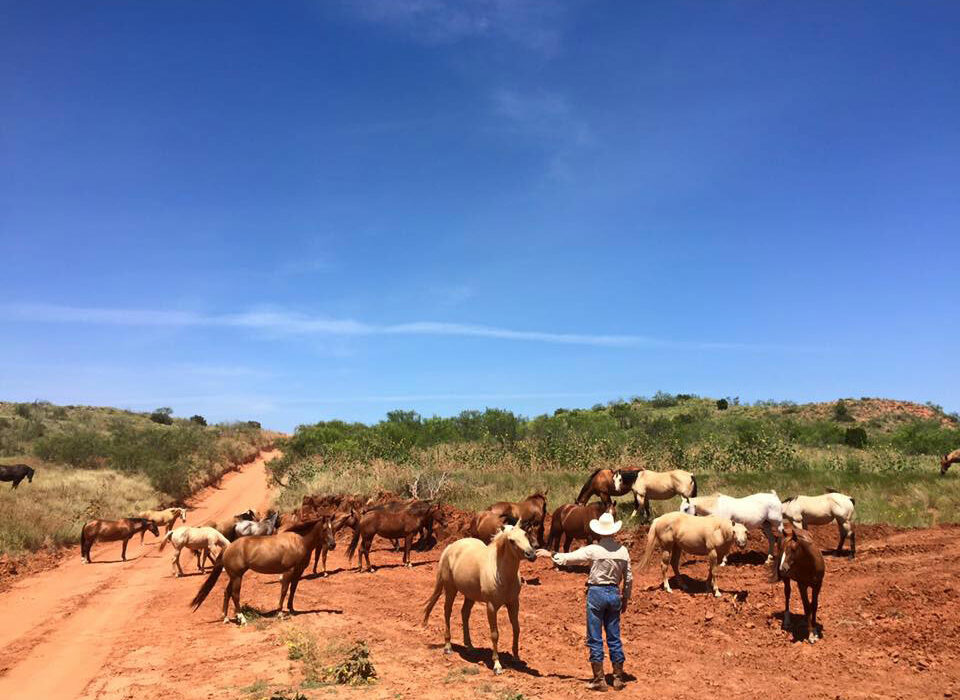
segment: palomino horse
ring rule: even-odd
[[[168,533],[173,529],[175,523],[179,519],[186,524],[186,509],[181,507],[174,507],[161,510],[150,510],[139,513],[138,517],[154,522],[158,527],[162,526],[166,526],[165,532]],[[145,533],[141,532],[141,543],[142,545]]]
[[[310,554],[322,537],[333,541],[332,520],[331,516],[323,516],[317,519],[300,522],[284,532],[269,536],[244,536],[229,544],[222,552],[209,576],[191,602],[195,610],[200,607],[213,588],[222,571],[226,568],[229,578],[224,595],[223,607],[224,623],[229,622],[228,607],[232,596],[237,622],[242,626],[246,621],[241,611],[240,594],[243,575],[249,570],[266,574],[282,574],[282,583],[277,616],[282,617],[283,603],[289,588],[288,612],[294,614],[294,598],[299,581],[309,562]]]
[[[821,553],[809,532],[796,528],[791,528],[791,532],[785,535],[777,574],[784,584],[785,607],[783,621],[783,627],[788,630],[791,626],[790,603],[790,580],[795,581],[802,601],[807,624],[807,639],[812,645],[820,636],[816,620],[820,592],[825,571],[825,563]],[[808,589],[812,589],[812,600],[808,600]]]
[[[747,530],[742,524],[732,523],[729,519],[710,516],[698,517],[675,511],[663,515],[655,519],[649,528],[645,552],[637,570],[643,570],[649,562],[655,545],[658,541],[662,549],[661,570],[664,591],[672,592],[669,581],[667,564],[671,565],[679,586],[683,589],[684,585],[678,567],[682,552],[708,556],[709,565],[708,582],[717,598],[721,595],[714,573],[719,558],[725,557],[735,542],[742,549],[747,543]]]
[[[234,529],[237,538],[249,536],[262,536],[273,535],[276,531],[276,524],[279,517],[279,512],[273,512],[265,518],[257,522],[246,520],[239,521],[235,524]]]
[[[659,472],[641,469],[637,470],[624,470],[598,469],[592,473],[582,488],[576,500],[577,504],[586,504],[592,495],[597,494],[604,504],[609,504],[613,496],[621,496],[632,491],[635,500],[636,512],[643,511],[646,520],[650,517],[649,500],[665,500],[678,495],[684,498],[692,498],[697,496],[697,486],[695,478],[691,473],[683,470],[673,470],[666,472]]]
[[[773,526],[777,528],[778,535],[783,533],[781,503],[775,492],[757,493],[740,499],[719,494],[682,500],[680,510],[691,515],[712,515],[743,524],[748,529],[761,528],[768,541],[769,547],[767,563],[773,561],[774,543]],[[726,557],[724,557],[721,565],[726,565]]]
[[[600,538],[589,527],[590,520],[599,518],[604,511],[615,515],[616,509],[616,502],[605,504],[601,501],[596,501],[587,505],[571,504],[566,504],[555,510],[552,516],[548,548],[554,551],[559,551],[561,537],[564,537],[563,551],[568,552],[573,541],[577,539],[584,539],[588,544]]]
[[[347,552],[348,561],[352,559],[360,542],[360,554],[358,558],[358,570],[363,571],[363,559],[366,558],[368,572],[373,572],[369,554],[372,540],[377,535],[389,539],[404,539],[403,564],[408,567],[412,567],[410,560],[410,551],[414,536],[428,526],[439,514],[439,505],[429,503],[429,507],[394,508],[383,506],[373,508],[363,513],[354,510],[348,522],[355,531]]]
[[[836,549],[838,556],[842,551],[844,543],[849,534],[851,556],[855,558],[855,533],[853,529],[853,522],[855,515],[855,499],[835,491],[829,490],[825,494],[817,496],[797,496],[785,499],[782,503],[782,515],[796,527],[806,529],[811,525],[824,525],[836,520],[838,526],[840,539]]]
[[[90,552],[93,544],[98,541],[122,541],[122,560],[126,562],[126,551],[129,540],[136,534],[147,530],[156,536],[160,536],[157,525],[151,521],[140,518],[126,518],[118,520],[93,520],[86,523],[82,529],[81,536],[81,554],[83,563],[91,563]]]
[[[951,464],[960,463],[960,448],[942,456],[941,461],[940,476],[945,475]]]
[[[180,557],[184,547],[194,552],[196,556],[198,570],[203,574],[204,568],[201,553],[207,558],[213,559],[211,553],[214,548],[219,548],[218,555],[231,542],[213,527],[192,527],[182,526],[167,532],[160,544],[159,551],[163,550],[166,544],[170,542],[176,551],[173,561],[176,570],[173,575],[179,577],[184,575],[180,563]]]
[[[472,648],[469,627],[469,618],[473,605],[478,602],[486,603],[492,650],[493,670],[496,675],[503,672],[498,653],[499,630],[497,624],[497,614],[500,606],[506,606],[513,631],[512,653],[515,663],[519,663],[519,596],[521,588],[519,566],[521,557],[534,562],[536,555],[523,530],[508,525],[487,545],[475,538],[460,539],[445,548],[438,564],[435,589],[424,607],[423,626],[427,625],[430,614],[441,594],[445,594],[444,613],[444,629],[445,653],[452,653],[450,622],[453,605],[458,592],[465,596],[461,612],[465,647]]]
[[[34,469],[24,464],[17,464],[15,465],[0,465],[0,481],[8,481],[12,482],[12,489],[16,489],[25,477],[28,481],[28,483],[32,483],[32,479],[35,473]]]
[[[509,502],[501,501],[491,505],[486,509],[502,516],[507,515],[515,521],[526,523],[525,530],[530,537],[532,528],[535,528],[536,540],[535,547],[544,542],[544,525],[548,513],[547,498],[547,491],[533,493],[521,502]]]

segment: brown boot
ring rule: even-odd
[[[599,663],[591,662],[591,666],[593,673],[593,678],[587,685],[587,689],[602,692],[607,692],[607,687],[604,675],[603,666],[602,662]]]
[[[613,663],[613,682],[612,684],[614,689],[619,691],[624,689],[623,670],[623,662]]]

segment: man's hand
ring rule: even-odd
[[[625,598],[621,600],[620,612],[622,613],[626,612],[627,608],[628,608],[629,598]]]
[[[548,550],[540,548],[536,550],[535,554],[539,557],[545,557],[552,558],[553,553]]]

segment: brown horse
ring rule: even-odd
[[[808,531],[798,528],[793,528],[784,535],[782,550],[776,574],[784,583],[785,606],[783,620],[783,629],[791,629],[790,602],[790,580],[795,581],[802,600],[807,626],[807,639],[812,645],[820,636],[816,620],[820,592],[825,571],[825,563],[819,548]],[[812,590],[812,600],[808,599],[808,589]]]
[[[99,519],[90,521],[83,526],[81,534],[81,554],[83,563],[91,563],[90,552],[93,544],[98,541],[108,542],[115,541],[122,541],[122,560],[126,562],[126,551],[129,540],[136,534],[149,531],[156,536],[159,536],[158,526],[153,522],[142,518],[126,518],[118,520],[103,520]]]
[[[239,538],[224,548],[209,576],[191,602],[195,611],[200,607],[213,588],[222,571],[226,568],[229,578],[224,594],[223,613],[225,623],[229,621],[228,612],[229,601],[232,597],[237,622],[242,625],[246,622],[241,610],[240,595],[243,575],[249,570],[269,574],[282,574],[282,583],[277,615],[282,617],[283,603],[289,588],[288,612],[294,614],[294,598],[299,581],[309,562],[310,554],[322,537],[333,541],[332,519],[329,515],[316,519],[300,523],[281,533],[267,536],[252,535]]]
[[[498,502],[489,506],[487,510],[500,515],[508,515],[516,522],[523,522],[527,524],[523,529],[527,532],[528,536],[535,535],[536,540],[535,547],[544,542],[544,526],[548,511],[546,491],[533,493],[521,502]]]
[[[322,576],[327,577],[327,556],[329,551],[336,548],[336,542],[335,538],[322,538],[315,548],[312,573],[317,575],[317,570],[318,558],[322,563]],[[339,514],[332,514],[332,530],[335,535],[343,527],[349,525],[352,520],[352,514],[348,513],[341,513]]]
[[[396,508],[384,506],[375,507],[363,513],[354,510],[349,521],[354,530],[354,534],[347,551],[347,560],[352,560],[358,544],[362,540],[358,562],[358,570],[363,571],[363,559],[366,558],[368,572],[373,570],[369,555],[371,543],[375,535],[390,539],[404,539],[403,562],[405,566],[411,567],[410,552],[414,536],[429,526],[439,513],[439,506],[429,503],[426,508],[416,503],[408,507]]]
[[[941,476],[945,475],[951,464],[960,463],[960,449],[956,449],[948,454],[944,454],[941,459],[941,465],[940,474]]]
[[[597,495],[606,507],[610,504],[613,496],[623,496],[630,490],[629,484],[624,483],[624,479],[620,470],[614,470],[606,468],[601,468],[594,471],[588,478],[577,497],[575,503],[582,505],[587,504],[593,495]]]
[[[590,530],[589,524],[592,519],[597,519],[604,512],[616,513],[616,503],[611,501],[609,505],[605,504],[601,501],[596,501],[587,505],[573,504],[565,504],[554,511],[551,521],[549,541],[549,549],[558,552],[561,538],[564,537],[563,551],[568,552],[574,539],[585,539],[588,544],[600,538]]]

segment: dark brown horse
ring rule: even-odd
[[[948,454],[944,454],[941,459],[941,465],[940,474],[941,476],[945,475],[951,464],[960,463],[960,449],[957,449]]]
[[[126,551],[129,540],[136,534],[148,531],[155,536],[159,536],[158,526],[153,522],[142,518],[126,518],[118,520],[93,520],[86,523],[81,531],[81,554],[83,563],[91,563],[90,551],[94,543],[98,541],[108,542],[115,541],[122,541],[122,560],[126,562]]]
[[[25,477],[31,484],[35,470],[27,465],[23,464],[17,464],[15,465],[0,465],[0,481],[8,481],[12,482],[12,489],[16,489]]]
[[[288,612],[294,614],[294,598],[299,581],[309,562],[311,552],[318,546],[320,538],[333,540],[332,519],[329,515],[316,519],[299,523],[284,532],[272,535],[254,535],[242,537],[231,543],[223,550],[210,574],[190,604],[197,610],[212,590],[222,572],[226,568],[229,578],[224,595],[223,608],[224,622],[229,622],[228,607],[232,597],[237,621],[241,625],[246,623],[240,605],[240,594],[243,577],[247,570],[268,574],[283,574],[278,610],[278,614],[282,616],[283,603],[289,588]]]
[[[594,471],[588,478],[576,499],[575,503],[582,505],[587,504],[593,495],[597,495],[605,505],[610,505],[613,496],[622,496],[630,491],[630,486],[624,478],[620,470],[614,470],[606,468],[601,468]]]
[[[361,513],[355,509],[347,522],[355,531],[347,552],[348,560],[351,560],[360,542],[360,555],[358,561],[358,570],[363,570],[363,559],[366,558],[368,572],[373,570],[369,555],[372,539],[377,535],[389,539],[404,539],[403,560],[405,566],[412,566],[409,555],[414,535],[432,527],[432,522],[439,517],[439,506],[435,504],[420,505],[426,502],[420,502],[403,507],[378,506]]]
[[[501,514],[491,510],[477,512],[473,517],[467,529],[467,536],[479,539],[487,545],[506,525],[515,526],[523,530],[532,546],[536,548],[540,546],[540,541],[536,539],[537,523],[525,520],[518,521],[509,514]]]
[[[808,531],[798,528],[792,528],[784,534],[781,554],[776,574],[784,583],[785,606],[783,620],[784,629],[791,629],[790,600],[790,580],[795,581],[802,600],[807,626],[807,639],[812,645],[820,636],[816,620],[820,592],[825,571],[825,563],[819,548]],[[812,600],[808,598],[808,590],[812,591]]]
[[[529,538],[534,533],[537,542],[532,546],[537,547],[544,542],[544,526],[548,511],[546,491],[533,493],[521,502],[498,502],[489,506],[487,510],[502,516],[507,515],[517,522],[526,523],[522,526]]]
[[[609,506],[600,501],[596,501],[587,505],[573,504],[565,504],[554,511],[551,521],[549,544],[548,548],[558,552],[561,538],[564,537],[563,551],[568,552],[573,541],[577,539],[584,539],[589,543],[600,538],[590,530],[589,525],[590,521],[597,518],[606,511],[615,515],[617,505],[612,501]]]

